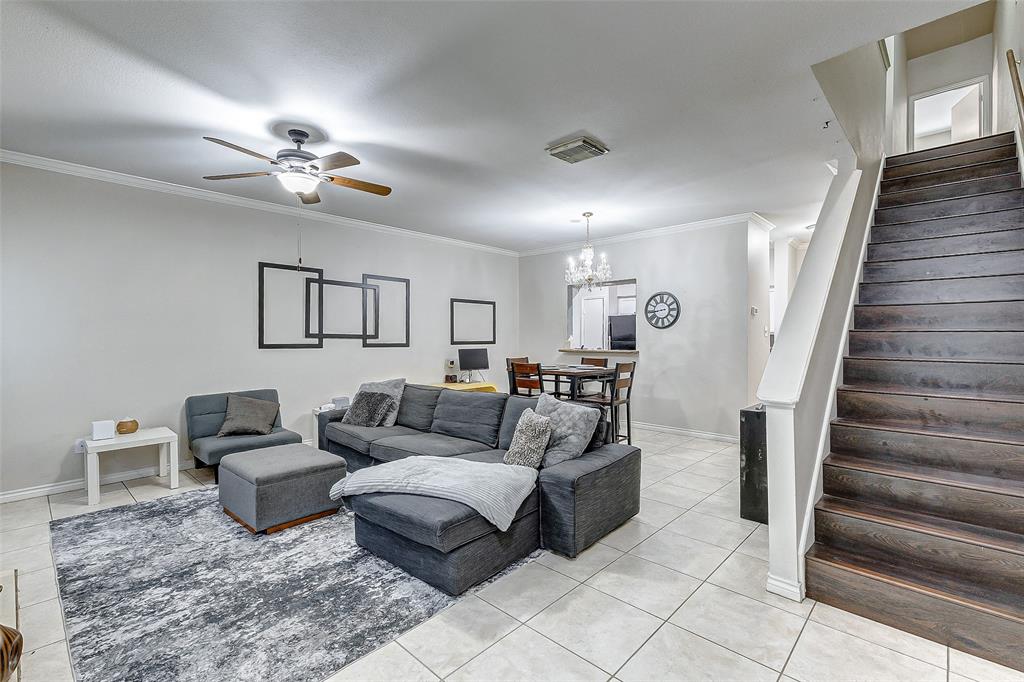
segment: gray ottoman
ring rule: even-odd
[[[341,457],[298,443],[236,453],[224,456],[220,461],[219,490],[220,503],[226,513],[253,533],[262,532],[270,533],[335,513],[342,503],[330,500],[329,493],[331,486],[346,475],[346,461]]]

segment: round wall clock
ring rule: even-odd
[[[665,329],[671,326],[678,320],[680,313],[680,307],[678,299],[671,293],[663,291],[653,294],[648,300],[644,310],[646,319],[650,325],[658,329]]]

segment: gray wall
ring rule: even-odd
[[[997,0],[994,19],[993,42],[993,55],[994,125],[993,132],[1006,132],[1020,125],[1006,55],[1006,50],[1013,49],[1017,60],[1024,59],[1024,0]],[[1024,71],[1024,67],[1019,67],[1019,71]]]
[[[741,222],[598,246],[597,251],[607,253],[616,279],[637,278],[639,372],[633,395],[634,417],[637,421],[725,435],[738,434],[738,410],[754,400],[748,392],[748,382],[756,387],[757,380],[748,381],[748,339],[750,319],[748,312],[748,222]],[[538,361],[576,360],[580,354],[558,355],[566,336],[566,288],[563,277],[567,251],[520,258],[520,353]],[[680,320],[668,330],[656,330],[642,319],[642,307],[650,295],[663,289],[678,296],[683,311]],[[758,258],[759,277],[763,275],[762,319],[768,324],[768,242],[763,240],[763,262]],[[765,349],[769,340],[761,335]]]
[[[449,297],[490,299],[497,301],[499,344],[488,347],[493,368],[503,367],[503,358],[518,350],[518,264],[514,257],[422,239],[303,220],[304,261],[336,279],[358,278],[363,271],[412,279],[412,348],[362,349],[359,340],[327,340],[323,350],[257,350],[257,261],[295,262],[296,218],[6,164],[2,166],[0,285],[2,289],[2,418],[0,424],[0,492],[72,481],[83,477],[82,456],[71,452],[74,439],[87,434],[92,420],[131,414],[145,426],[168,425],[181,432],[182,401],[190,394],[273,386],[280,390],[284,426],[312,436],[311,408],[339,394],[352,394],[361,381],[396,376],[426,382],[441,380],[444,359],[457,357],[449,342]],[[155,464],[155,450],[102,456],[101,474],[108,477]],[[493,369],[488,377],[504,387],[504,370]]]

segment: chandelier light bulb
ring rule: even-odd
[[[594,214],[587,212],[582,215],[586,220],[586,239],[580,252],[578,266],[572,257],[568,257],[568,266],[565,272],[565,282],[573,286],[587,289],[588,291],[606,281],[610,280],[612,275],[610,266],[607,261],[607,254],[601,253],[600,262],[595,268],[594,263],[594,249],[590,239],[590,218]]]

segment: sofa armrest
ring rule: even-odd
[[[330,423],[341,421],[348,410],[348,407],[331,410],[321,411],[317,417],[317,447],[322,450],[328,450],[326,435],[326,428]]]
[[[570,557],[574,557],[639,512],[641,455],[638,448],[622,444],[607,444],[580,457],[541,470],[539,475],[542,510],[541,521],[543,543],[545,547]]]

